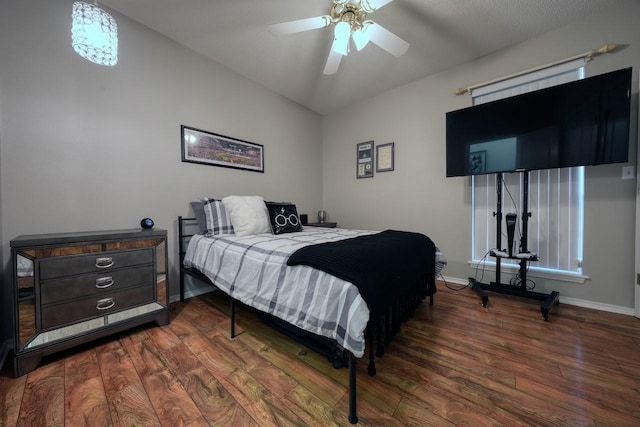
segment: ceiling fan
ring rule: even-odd
[[[289,34],[328,27],[334,24],[334,39],[325,66],[323,73],[328,75],[335,74],[339,67],[342,57],[348,55],[351,39],[358,51],[362,50],[370,41],[396,57],[403,55],[408,49],[409,43],[399,37],[373,21],[367,19],[368,15],[394,0],[333,0],[329,15],[325,15],[291,21],[270,25],[269,30],[276,35]]]

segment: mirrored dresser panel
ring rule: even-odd
[[[14,313],[15,330],[14,369],[16,377],[34,370],[44,356],[148,322],[164,325],[169,324],[169,298],[166,230],[147,229],[105,231],[33,235],[23,235],[11,240],[15,300]]]

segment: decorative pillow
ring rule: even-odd
[[[228,212],[236,236],[244,236],[253,234],[270,233],[271,229],[268,212],[263,197],[259,196],[227,196],[221,200]]]
[[[196,218],[199,229],[199,234],[203,235],[207,234],[206,219],[204,208],[204,203],[201,201],[194,201],[189,203],[194,213],[195,218]]]
[[[266,202],[267,210],[268,210],[272,229],[274,234],[279,234],[297,232],[302,231],[302,227],[299,218],[295,204],[291,203],[286,203]]]
[[[219,200],[204,198],[202,201],[203,209],[205,217],[205,230],[204,234],[208,236],[223,234],[234,234],[234,229],[232,222],[224,204]]]

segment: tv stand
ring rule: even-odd
[[[496,281],[488,284],[482,283],[473,278],[469,278],[470,287],[481,297],[483,307],[487,307],[488,297],[485,291],[501,293],[541,301],[540,309],[544,320],[548,321],[551,308],[554,304],[559,304],[559,293],[555,291],[548,293],[533,292],[527,289],[527,263],[538,261],[537,254],[529,252],[527,248],[528,230],[528,219],[531,215],[528,211],[528,201],[529,171],[524,171],[524,190],[522,212],[522,235],[518,251],[514,253],[512,244],[508,251],[498,250],[491,250],[490,255],[496,258]],[[519,268],[520,284],[516,285],[509,285],[500,283],[501,277],[501,262],[503,258],[519,260],[520,270]],[[494,214],[497,222],[496,239],[496,246],[500,249],[502,242],[502,193],[503,177],[502,173],[497,173],[497,208]]]

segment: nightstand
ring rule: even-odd
[[[315,222],[311,223],[307,223],[306,226],[318,227],[331,228],[336,228],[337,226],[337,222]]]

